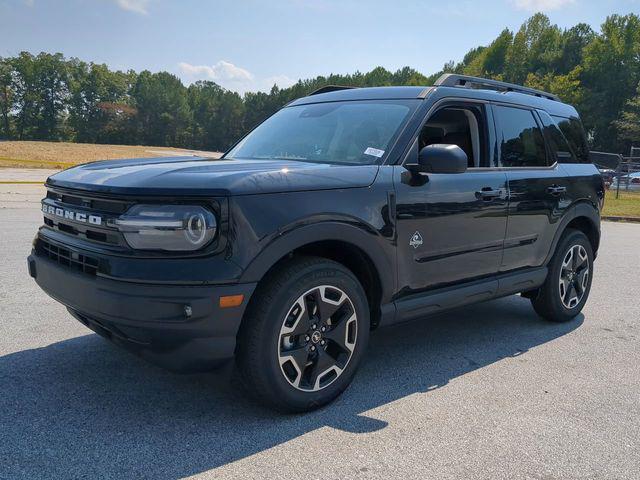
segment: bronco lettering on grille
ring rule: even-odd
[[[42,211],[51,215],[54,215],[58,217],[83,223],[87,223],[95,225],[102,225],[102,219],[100,216],[67,210],[59,207],[55,207],[50,205],[42,204]]]

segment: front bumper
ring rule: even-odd
[[[34,251],[28,258],[29,273],[43,290],[53,298],[66,306],[74,317],[99,334],[119,345],[157,364],[174,371],[201,371],[210,369],[233,357],[237,334],[247,303],[257,284],[202,285],[193,286],[141,283],[115,280],[77,270],[44,257]],[[240,306],[222,309],[219,304],[220,296],[244,294],[244,300]]]

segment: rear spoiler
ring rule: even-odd
[[[601,152],[590,151],[589,154],[590,161],[598,167],[600,168],[604,168],[613,170],[617,170],[618,166],[622,163],[623,159],[622,155],[613,153],[609,153]]]

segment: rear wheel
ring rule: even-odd
[[[569,321],[580,313],[586,302],[590,291],[593,274],[593,252],[590,242],[583,232],[571,229],[564,234],[549,265],[549,271],[546,281],[531,300],[535,311],[541,316],[548,320],[559,322]]]
[[[243,382],[252,396],[280,410],[297,412],[311,410],[332,401],[349,385],[366,347],[369,331],[369,311],[365,293],[357,280],[350,271],[340,264],[326,259],[306,257],[292,260],[264,279],[253,298],[239,335],[237,361]]]

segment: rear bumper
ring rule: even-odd
[[[186,286],[178,285],[135,283],[110,279],[78,271],[33,253],[28,258],[29,273],[47,294],[67,307],[73,316],[88,327],[117,344],[157,364],[174,371],[199,371],[209,369],[233,357],[237,333],[248,301],[256,284],[210,285]],[[244,300],[239,307],[219,308],[220,296],[244,294]]]

